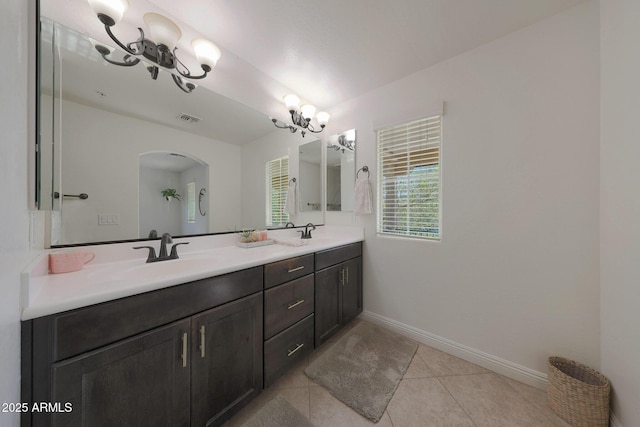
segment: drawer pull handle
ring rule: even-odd
[[[301,266],[291,269],[288,270],[288,273],[291,273],[301,270],[305,268],[304,266]]]
[[[298,344],[294,350],[288,351],[288,352],[287,356],[290,357],[304,346],[304,344]]]
[[[289,310],[303,303],[304,303],[305,300],[303,299],[301,300],[299,300],[294,303],[287,306],[288,311]]]
[[[200,327],[200,342],[201,340],[200,346],[201,358],[204,358],[205,356],[205,327],[204,325]]]
[[[185,368],[187,367],[187,354],[188,348],[187,333],[184,333],[182,337],[181,336],[182,344],[182,352],[181,356],[182,362],[182,367]]]

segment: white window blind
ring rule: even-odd
[[[195,223],[195,182],[187,183],[187,223]]]
[[[377,233],[386,234],[439,240],[441,232],[440,200],[441,116],[438,115],[383,129],[377,131],[378,188]]]
[[[266,223],[268,226],[283,225],[288,222],[288,215],[284,210],[289,180],[288,169],[289,171],[288,156],[270,161],[266,163],[266,188],[267,212]]]

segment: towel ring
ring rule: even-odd
[[[358,170],[356,174],[356,178],[360,177],[359,176],[359,172],[361,171],[366,172],[368,177],[370,177],[369,169],[366,165],[364,166]]]
[[[201,188],[201,189],[199,192],[198,208],[201,215],[201,216],[205,216],[207,212],[203,212],[202,205],[202,201],[205,196],[206,190],[205,188]]]

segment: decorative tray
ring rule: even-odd
[[[263,246],[270,245],[274,244],[274,240],[270,239],[265,240],[253,242],[246,242],[248,243],[240,242],[236,242],[237,246],[244,248],[251,248]]]

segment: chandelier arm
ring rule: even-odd
[[[175,75],[176,74],[171,73],[173,80],[176,84],[183,92],[187,93],[191,93],[195,87],[193,84],[189,84],[189,83],[184,84],[184,83],[180,77]]]
[[[275,127],[282,129],[290,129],[291,131],[292,126],[288,125],[280,125],[277,123],[277,119],[273,118],[271,119]],[[296,131],[292,131],[292,133],[294,132]]]
[[[320,133],[324,130],[323,129],[319,130],[315,130],[313,126],[311,125],[310,125],[305,129],[308,131],[312,133]]]
[[[105,25],[105,29],[107,33],[114,42],[122,49],[128,53],[132,55],[139,55],[142,53],[139,48],[140,44],[144,38],[144,33],[142,28],[138,28],[140,35],[139,39],[137,41],[129,43],[125,45],[119,40],[117,38],[111,31],[109,25]],[[135,50],[130,47],[135,44],[139,49]]]
[[[140,61],[140,59],[136,58],[131,59],[130,61],[131,56],[132,55],[128,54],[123,57],[123,62],[120,62],[112,60],[106,57],[106,55],[102,55],[102,58],[107,62],[114,65],[123,66],[133,66],[137,65]]]
[[[176,55],[177,47],[173,48],[173,55],[175,63],[175,68],[178,73],[182,76],[186,78],[193,79],[202,79],[206,77],[209,71],[203,69],[203,74],[195,76],[191,74],[190,70],[184,65]],[[178,64],[186,71],[183,72],[178,66]]]
[[[147,68],[151,76],[152,80],[156,80],[159,72],[159,68],[157,66],[153,65],[149,66]]]

